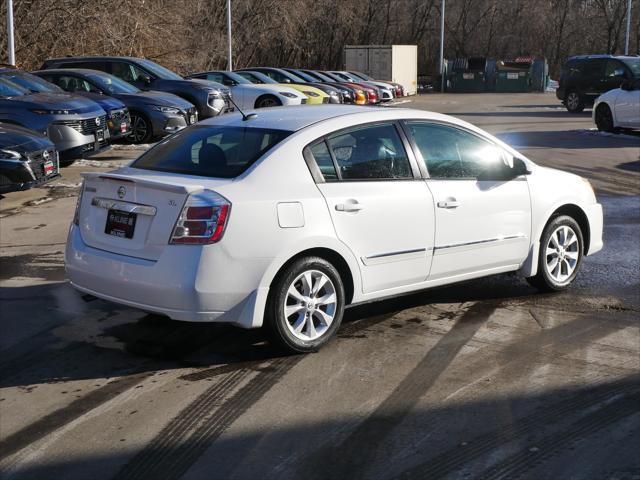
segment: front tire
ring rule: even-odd
[[[580,94],[575,90],[571,90],[566,94],[565,101],[565,105],[567,109],[570,113],[579,113],[583,111],[585,107],[584,101]]]
[[[345,297],[343,282],[336,268],[330,263],[322,258],[309,256],[295,260],[280,274],[272,286],[266,308],[266,324],[274,341],[287,351],[297,353],[307,353],[317,350],[330,341],[340,325],[344,313]]]
[[[610,132],[614,132],[615,130],[613,115],[610,108],[607,104],[600,104],[597,108],[595,116],[595,122],[597,127],[599,131]]]
[[[582,233],[579,224],[571,217],[562,215],[552,219],[544,229],[540,242],[540,249],[538,257],[538,270],[536,275],[526,279],[531,285],[543,291],[562,291],[569,287],[576,277],[580,267],[584,253],[584,242]]]
[[[282,105],[281,101],[276,97],[272,95],[265,95],[258,98],[255,103],[255,109],[261,108],[265,108],[278,106]]]
[[[131,132],[127,139],[130,143],[137,144],[142,144],[149,143],[153,136],[153,127],[151,121],[144,115],[137,112],[130,112],[131,122]]]

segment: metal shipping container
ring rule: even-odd
[[[395,82],[401,84],[408,95],[414,95],[417,91],[417,45],[365,45],[355,46],[351,45],[344,48],[344,64],[345,70],[358,71],[365,73],[378,80]]]

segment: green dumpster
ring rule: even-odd
[[[472,93],[485,91],[485,71],[486,59],[479,57],[473,57],[469,58],[460,58],[453,61],[453,70],[449,78],[449,91],[457,93]]]
[[[496,92],[505,93],[522,93],[531,91],[531,62],[508,61],[504,60],[498,62],[495,89]]]

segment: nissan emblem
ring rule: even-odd
[[[126,194],[126,190],[124,186],[120,186],[118,190],[117,189],[117,194],[120,199],[124,198]]]

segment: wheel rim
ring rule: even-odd
[[[567,100],[567,104],[570,109],[577,109],[579,104],[579,96],[574,92],[573,92],[568,95]]]
[[[553,280],[560,284],[568,282],[575,271],[579,260],[579,242],[578,237],[574,230],[568,226],[564,225],[557,228],[550,237],[546,249],[546,264],[547,272]]]
[[[333,322],[337,308],[337,297],[335,287],[330,278],[322,272],[317,270],[309,270],[302,273],[292,282],[288,288],[283,312],[289,331],[297,338],[304,341],[312,341],[319,338],[327,332]]]
[[[262,99],[259,105],[259,108],[264,108],[276,106],[278,105],[276,101],[275,100],[270,98]]]
[[[139,142],[146,138],[148,131],[148,127],[146,121],[142,117],[138,116],[133,116],[131,124],[131,135],[135,142]]]
[[[611,112],[608,108],[602,107],[598,109],[597,116],[599,121],[597,122],[603,130],[610,130],[613,124],[613,120]]]

